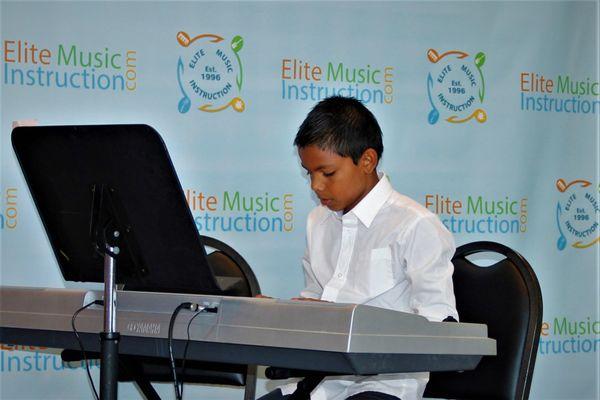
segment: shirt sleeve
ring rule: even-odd
[[[311,239],[313,214],[312,212],[307,220],[306,248],[302,260],[302,264],[304,273],[305,285],[304,289],[300,292],[300,296],[303,297],[317,299],[321,299],[321,297],[323,290],[322,286],[320,285],[312,268],[310,257],[311,249]]]
[[[452,276],[454,269],[451,259],[455,251],[455,245],[452,235],[441,223],[435,215],[417,220],[405,237],[405,253],[404,257],[407,275],[411,282],[410,308],[416,313],[423,316],[432,321],[441,321],[448,317],[454,317],[458,322],[453,286]]]

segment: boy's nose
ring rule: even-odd
[[[324,185],[322,181],[322,180],[317,177],[312,177],[311,180],[311,188],[315,193],[319,193],[320,192],[324,189]]]

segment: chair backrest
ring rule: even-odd
[[[260,294],[260,287],[256,277],[249,265],[240,254],[231,247],[221,241],[211,237],[201,235],[201,239],[205,247],[215,249],[212,252],[207,249],[207,259],[214,275],[221,277],[235,277],[242,278],[242,285],[236,287],[234,292],[228,293],[228,295],[243,297],[253,297]]]
[[[535,274],[529,263],[517,252],[499,243],[482,241],[466,244],[458,248],[452,260],[455,269],[453,277],[457,308],[461,322],[482,323],[488,325],[488,336],[497,341],[497,356],[485,356],[475,370],[458,372],[432,372],[424,397],[434,397],[460,399],[528,399],[541,329],[542,317],[542,299],[540,287]],[[481,252],[490,253],[498,253],[505,258],[488,267],[482,267],[472,263],[467,257]]]

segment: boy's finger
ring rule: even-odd
[[[322,302],[328,302],[323,300],[318,299],[302,297],[296,297],[291,299],[292,300],[305,301]]]

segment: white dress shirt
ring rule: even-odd
[[[421,315],[433,321],[440,321],[450,316],[458,320],[452,282],[453,265],[450,260],[455,250],[453,237],[434,214],[413,200],[394,191],[387,177],[381,173],[379,182],[353,209],[344,215],[340,212],[334,212],[323,206],[316,207],[309,215],[307,223],[307,246],[303,261],[306,285],[300,296],[334,302],[362,304]],[[366,391],[377,391],[396,396],[404,400],[421,399],[428,379],[428,373],[413,373],[389,374],[365,377],[349,376],[327,378],[311,393],[311,400],[342,400],[354,394]],[[282,387],[284,394],[290,393],[296,386]]]

